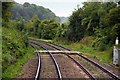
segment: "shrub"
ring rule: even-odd
[[[98,50],[101,51],[105,51],[107,48],[108,47],[104,44],[102,43],[98,46]]]

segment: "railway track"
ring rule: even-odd
[[[62,80],[62,77],[60,69],[58,64],[56,60],[52,54],[53,53],[48,52],[48,53],[52,59],[55,65],[58,76],[58,79],[61,80]],[[47,50],[43,45],[42,48],[43,48]]]
[[[76,53],[77,55],[81,57],[85,60],[89,62],[100,69],[101,70],[107,74],[112,77],[112,79],[116,80],[120,80],[120,78],[116,75],[105,68],[99,64],[94,61],[93,61],[90,59],[86,57],[79,53]],[[63,49],[64,51],[64,49],[69,51],[73,51],[71,49],[63,47],[63,46],[52,43],[50,44],[51,43],[46,43],[50,46],[56,47],[55,46]],[[59,50],[60,50],[60,49],[59,48]]]
[[[82,65],[76,60],[68,55],[67,56],[75,62],[84,72],[88,75],[91,80],[95,80],[95,77]],[[57,72],[60,76],[57,77],[60,79],[62,79],[62,76],[60,70]],[[52,53],[49,53],[50,55],[53,59],[55,63],[57,63],[55,59],[56,58],[54,58]],[[45,50],[47,48],[43,46],[42,46]],[[58,64],[56,67],[59,68]],[[33,43],[37,45],[39,44]],[[39,46],[41,46],[40,44]],[[56,49],[56,48],[55,47],[55,49]]]
[[[38,59],[38,63],[36,72],[35,76],[35,80],[38,80],[40,75],[39,76],[41,69],[41,57],[38,51],[37,53]],[[31,46],[37,51],[37,50],[32,44]]]
[[[41,78],[41,73],[42,75],[41,71],[42,72],[41,68],[42,70],[41,65],[42,67],[42,63],[41,54],[40,56],[39,52],[37,52],[38,58],[38,63],[37,67],[38,65],[35,77],[35,80],[40,80]],[[56,79],[61,80],[62,80],[62,77],[59,66],[55,59],[51,53],[48,53],[52,60],[55,66],[58,78]],[[38,51],[33,45],[32,46],[36,51]],[[41,47],[45,49],[45,47],[44,48],[43,46]],[[38,44],[33,43],[36,45]],[[39,44],[38,46],[40,46]],[[44,72],[44,71],[43,70],[43,72]]]
[[[85,60],[91,63],[95,66],[97,67],[107,74],[113,78],[111,79],[118,80],[119,80],[119,77],[109,71],[97,63],[89,59],[78,53],[74,53],[76,54],[80,57],[81,57]],[[34,42],[31,42],[39,46],[42,46],[44,49],[49,50],[50,47],[56,49],[57,50],[66,50],[71,51],[71,50],[62,46],[56,44],[50,43],[52,44],[48,43],[41,41],[36,41],[43,44],[38,44]],[[90,71],[86,69],[83,65],[79,63],[80,62],[74,59],[74,58],[67,54],[64,54],[67,56],[75,62],[84,72],[88,75],[90,79],[95,80],[95,77],[89,72]],[[56,68],[57,70],[58,68],[57,72],[58,74],[58,78],[61,80],[62,78],[61,72],[58,64],[57,63],[57,62],[54,57],[52,53],[49,53],[49,54],[53,60],[54,64],[55,62]],[[49,46],[49,47],[46,47],[46,45]],[[44,46],[42,45],[45,44]]]
[[[112,77],[112,79],[116,80],[120,80],[120,78],[116,75],[105,68],[99,64],[94,61],[93,61],[90,59],[84,56],[79,53],[76,53],[77,55],[81,57],[85,60],[89,62],[100,69],[101,70],[107,74]],[[73,51],[71,49],[63,47],[63,46],[51,43],[52,44],[51,47],[53,44],[53,47],[58,46],[59,47],[69,51]],[[51,45],[49,43],[46,44]],[[54,46],[54,45],[55,45],[56,46]]]

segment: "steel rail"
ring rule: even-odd
[[[89,69],[87,69],[81,64],[76,60],[69,55],[68,54],[64,54],[66,55],[78,65],[89,77],[91,80],[95,80],[95,77],[87,70]],[[59,50],[61,49],[58,49],[58,48],[54,46],[49,44],[48,42],[47,45],[48,45],[55,48],[55,49]]]
[[[49,53],[51,57],[54,62],[57,69],[58,77],[59,80],[62,80],[62,76],[59,66],[57,62],[52,54],[52,53],[49,52]]]
[[[76,54],[86,60],[94,65],[100,69],[104,72],[108,74],[108,75],[112,77],[112,79],[116,80],[120,80],[120,78],[116,75],[105,68],[96,62],[86,57],[79,53],[76,53]],[[63,46],[57,44],[51,43],[51,44],[56,46],[59,47],[60,47],[67,50],[71,51],[71,49],[63,47]]]
[[[41,67],[41,57],[38,52],[38,58],[39,56],[38,63],[37,72],[36,73],[35,80],[39,80],[40,71]]]
[[[120,80],[120,78],[116,75],[105,68],[99,64],[89,59],[82,55],[78,53],[77,54],[77,55],[88,61],[100,69],[104,72],[108,74],[110,76],[115,80]]]
[[[62,80],[62,76],[59,66],[57,62],[52,54],[53,53],[48,52],[53,61],[55,65],[58,76],[58,79],[61,80]],[[45,49],[47,50],[44,46],[37,44],[34,42],[30,42],[36,45],[40,46]]]
[[[39,80],[40,75],[39,77],[40,74],[41,68],[41,57],[39,53],[40,52],[37,52],[38,60],[37,71],[36,70],[35,80]],[[35,48],[32,44],[31,46],[35,49]],[[37,49],[36,48],[36,50],[37,50]]]
[[[81,64],[76,60],[70,56],[71,55],[65,54],[74,61],[84,72],[88,75],[91,80],[95,80],[95,77],[87,70],[89,69],[87,69]]]

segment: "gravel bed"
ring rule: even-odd
[[[116,66],[111,63],[112,64],[108,63],[100,63],[97,59],[89,57],[90,56],[85,56],[92,60],[96,62],[107,69],[108,70],[116,75],[120,77],[120,66]]]
[[[41,64],[42,62],[41,66],[42,64],[41,69],[40,78],[44,79],[45,78],[50,78],[48,79],[53,78],[57,78],[58,77],[57,74],[55,66],[51,58],[48,54],[41,54],[41,62],[42,60]]]
[[[62,75],[63,78],[80,78],[78,79],[82,78],[80,79],[85,78],[89,78],[88,75],[87,75],[83,72],[84,71],[80,69],[79,66],[76,66],[78,65],[65,55],[63,54],[54,54],[54,56],[59,65]]]
[[[94,78],[99,78],[100,79],[105,78],[106,79],[111,78],[111,77],[102,71],[98,68],[93,65],[82,58],[77,55],[72,55],[70,56],[77,60],[85,67],[96,77]]]

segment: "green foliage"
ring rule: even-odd
[[[120,23],[119,25],[120,19],[119,20],[120,14],[120,6],[117,7],[116,3],[110,2],[104,3],[96,2],[88,3],[90,2],[85,2],[84,4],[83,2],[83,7],[81,8],[76,9],[70,17],[69,19],[70,23],[67,30],[67,35],[66,33],[68,40],[74,41],[78,41],[82,39],[83,37],[90,36],[95,36],[96,38],[92,43],[91,45],[96,49],[96,48],[102,51],[106,50],[108,48],[106,47],[111,46],[114,44],[116,36],[120,36]],[[108,46],[106,46],[107,44]]]
[[[56,35],[56,39],[59,38],[66,38],[66,34],[68,27],[69,26],[65,23],[63,23],[60,25],[59,26],[56,31],[57,31]]]
[[[81,44],[86,45],[90,47],[92,47],[91,44],[92,46],[93,42],[96,38],[97,37],[89,36],[87,37],[85,37],[82,39],[80,41]]]
[[[15,64],[12,64],[8,66],[6,70],[2,73],[2,78],[6,80],[7,78],[11,79],[17,77],[15,76],[19,76],[17,75],[21,73],[23,64],[25,64],[30,58],[34,53],[33,54],[34,49],[31,47],[25,49],[27,50],[25,55],[22,57],[18,59],[17,60]]]
[[[76,51],[82,52],[82,54],[88,56],[88,57],[99,61],[99,62],[106,63],[112,63],[112,57],[113,59],[112,54],[112,49],[114,48],[111,48],[106,51],[102,51],[96,50],[89,46],[88,45],[92,43],[84,44],[82,43],[84,42],[70,42],[66,41],[68,42],[61,40],[58,41],[54,43],[62,44],[61,45],[69,48]],[[91,38],[93,37],[89,37],[87,38]]]
[[[6,23],[7,24],[6,22],[8,22],[10,17],[11,17],[11,15],[10,10],[13,4],[13,2],[1,2],[0,0],[0,3],[2,6],[1,5],[2,9],[2,23],[3,21],[2,25],[6,27],[7,27]]]
[[[12,78],[16,76],[20,71],[22,65],[23,65],[30,55],[30,54],[27,53],[32,53],[33,51],[33,50],[30,46],[29,48],[28,42],[27,35],[22,34],[25,32],[24,20],[22,19],[15,21],[10,20],[11,15],[10,13],[10,9],[13,3],[11,3],[3,2],[2,5],[2,10],[3,8],[2,13],[3,13],[2,20],[2,60],[0,60],[1,63],[2,61],[2,77],[7,78]],[[1,23],[1,19],[0,17],[0,21]],[[1,47],[1,43],[0,45]],[[0,67],[1,69],[1,65]]]
[[[28,46],[27,36],[24,36],[22,32],[21,33],[22,27],[23,26],[21,22],[13,21],[8,18],[9,22],[6,21],[6,17],[3,17],[2,20],[4,20],[3,23],[5,25],[2,25],[2,69],[3,73],[5,72],[9,65],[10,66],[12,64],[14,64],[18,61],[16,60],[24,56],[25,53],[26,55],[27,51],[28,50],[26,50]],[[6,15],[9,11],[10,10],[6,11],[3,10],[3,11]],[[6,8],[8,7],[10,6],[6,6]]]
[[[106,62],[111,62],[111,59],[109,59],[112,55],[112,50],[110,47],[114,44],[116,36],[120,36],[120,18],[119,20],[120,14],[120,7],[117,7],[116,4],[111,2],[112,3],[83,3],[83,7],[79,8],[77,8],[69,18],[69,24],[64,23],[60,24],[56,19],[57,18],[54,13],[53,13],[48,9],[41,7],[43,6],[38,6],[34,4],[24,3],[23,5],[15,3],[14,3],[11,11],[12,15],[10,15],[10,11],[9,11],[12,5],[11,3],[9,4],[5,4],[3,3],[3,23],[3,35],[2,33],[3,41],[2,45],[3,53],[2,58],[3,66],[3,71],[5,76],[10,74],[11,68],[13,67],[8,68],[8,66],[11,66],[11,64],[16,65],[18,59],[22,58],[25,54],[29,52],[28,36],[31,37],[45,39],[49,42],[51,42],[51,40],[54,40],[61,43],[66,44],[71,48],[75,50],[81,51],[85,53],[87,54],[85,55],[90,55],[97,58],[99,61]],[[20,64],[19,61],[17,66],[23,64],[24,59]],[[13,71],[11,72],[16,73],[9,76],[16,76],[14,75],[18,72]],[[110,50],[107,52],[98,52],[100,51],[104,51],[106,50]],[[12,16],[12,19],[14,19],[14,20],[10,20],[10,16]],[[18,67],[15,71],[19,71]],[[72,42],[76,42],[77,43],[72,43]]]
[[[3,26],[2,30],[4,31],[2,35],[3,40],[2,43],[2,47],[3,53],[2,51],[3,55],[2,54],[3,62],[2,60],[3,64],[3,72],[5,70],[7,66],[15,62],[17,59],[18,58],[22,57],[25,53],[25,49],[27,45],[24,43],[26,43],[25,40],[26,38],[17,30],[11,27],[12,28],[4,28]]]
[[[34,36],[38,36],[39,34],[38,35],[39,25],[40,21],[37,15],[33,16],[27,23],[26,21],[25,28],[26,32],[31,35]]]
[[[10,9],[12,6],[12,2],[7,3],[9,2],[2,2],[2,16],[5,21],[8,21],[8,19],[10,16]]]
[[[76,41],[82,39],[84,37],[85,27],[81,25],[82,21],[82,15],[81,15],[83,11],[81,8],[77,10],[73,12],[74,13],[70,16],[69,20],[70,22],[67,32],[67,36],[69,40]]]
[[[57,21],[53,20],[43,20],[39,25],[39,30],[40,34],[39,32],[40,36],[38,37],[45,39],[54,39],[56,37],[57,33],[57,29],[58,29],[60,25]]]
[[[59,18],[50,10],[41,6],[38,6],[34,4],[31,4],[27,2],[26,1],[23,5],[16,3],[14,3],[12,9],[11,8],[12,15],[13,13],[12,19],[17,19],[22,18],[26,20],[32,19],[31,18],[35,15],[37,15],[40,20],[44,20],[45,19],[50,20],[51,19],[55,19],[59,21]]]
[[[23,19],[22,18],[17,20],[16,23],[17,21],[17,27],[16,28],[24,33],[24,34],[29,36],[32,37],[40,38],[45,39],[53,39],[57,37],[64,36],[65,36],[65,32],[67,27],[66,28],[66,24],[62,24],[60,27],[60,23],[57,21],[53,19],[51,20],[40,20],[37,15],[35,15],[28,21],[26,21]],[[62,35],[61,33],[62,31]]]

